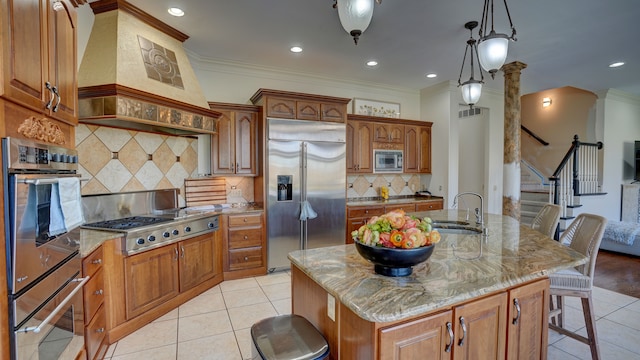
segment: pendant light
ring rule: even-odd
[[[370,23],[373,14],[374,0],[338,0],[334,0],[333,8],[337,8],[340,21],[345,31],[352,36],[357,46],[360,35],[366,30]],[[375,0],[379,5],[382,0]]]
[[[469,30],[471,34],[466,46],[459,78],[458,81],[458,85],[461,89],[462,96],[465,103],[471,107],[479,101],[481,94],[483,82],[484,78],[478,63],[478,71],[481,75],[481,79],[477,80],[474,78],[475,70],[474,60],[479,63],[478,56],[478,51],[476,41],[473,37],[472,32],[473,29],[478,26],[478,21],[472,21],[465,23],[464,27]],[[470,79],[461,84],[462,76],[464,69],[468,52],[470,52]]]
[[[495,74],[502,66],[506,60],[508,49],[509,40],[516,41],[516,31],[512,22],[506,0],[504,0],[504,5],[512,32],[511,36],[504,34],[495,32],[494,25],[494,0],[485,0],[484,4],[482,17],[479,32],[479,38],[477,47],[480,64],[484,70],[490,73],[492,78],[495,78]],[[490,32],[486,31],[490,20],[491,23],[490,28]]]

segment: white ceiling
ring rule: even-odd
[[[468,33],[463,24],[471,20],[480,21],[483,0],[384,0],[381,5],[376,4],[371,24],[361,37],[357,46],[340,25],[337,10],[332,8],[333,0],[128,0],[134,5],[191,37],[184,44],[186,49],[205,59],[233,62],[402,88],[422,89],[446,80],[458,80]],[[640,96],[640,47],[638,32],[635,26],[640,15],[640,0],[509,0],[508,5],[517,33],[517,42],[511,42],[507,62],[520,61],[528,65],[521,75],[521,94],[565,86],[572,86],[592,91],[614,88]],[[502,1],[495,0],[496,31],[510,33]],[[503,76],[499,72],[494,81],[485,74],[486,87],[502,90]],[[181,7],[187,14],[179,19],[166,13],[169,6]],[[375,69],[366,68],[365,61],[375,59],[381,64]],[[287,49],[296,44],[304,48],[302,54],[293,54]],[[623,67],[612,69],[607,65],[615,61],[627,62]],[[438,73],[437,79],[427,79],[424,75],[430,72]]]

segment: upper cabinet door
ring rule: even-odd
[[[45,111],[45,105],[55,100],[55,95],[50,91],[46,89],[45,84],[48,80],[48,56],[47,48],[48,42],[46,10],[47,3],[42,0],[7,0],[9,11],[2,13],[3,80],[3,87],[2,96],[37,111]]]
[[[55,10],[52,5],[53,1],[49,0],[46,7],[48,15],[48,48],[49,60],[48,81],[56,87],[56,98],[50,110],[50,116],[73,125],[77,124],[77,106],[78,102],[77,79],[77,15],[75,10],[68,2],[64,1]]]
[[[249,175],[256,175],[257,139],[257,127],[257,114],[254,112],[237,112],[235,115],[235,137],[236,135],[235,148],[236,174]]]
[[[69,2],[63,1],[54,9],[52,0],[8,0],[8,12],[2,15],[3,39],[3,87],[2,96],[33,110],[73,125],[77,124],[77,58],[76,54],[77,16],[75,9]]]
[[[211,156],[212,162],[212,174],[233,174],[235,171],[235,144],[234,121],[234,117],[235,113],[231,111],[225,110],[214,109],[222,114],[217,121],[217,133],[212,136],[212,152]]]

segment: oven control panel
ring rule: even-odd
[[[36,170],[43,171],[55,171],[66,170],[73,171],[78,169],[78,153],[76,150],[48,144],[14,138],[4,138],[2,142],[8,167],[10,171]]]

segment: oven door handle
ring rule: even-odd
[[[39,185],[44,185],[57,184],[59,179],[55,178],[44,178],[42,179],[21,179],[17,180],[17,182],[26,184]]]
[[[27,327],[23,329],[16,331],[19,332],[28,332],[32,331],[35,333],[39,333],[58,313],[64,309],[69,301],[74,297],[76,293],[82,289],[85,284],[89,281],[90,277],[91,276],[87,276],[83,278],[76,278],[70,282],[81,282],[71,292],[51,313],[37,326]]]

